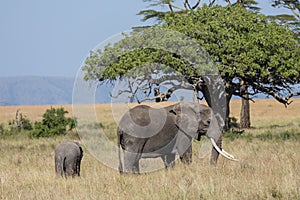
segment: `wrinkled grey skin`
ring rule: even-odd
[[[176,154],[179,154],[181,161],[188,164],[192,162],[192,140],[195,139],[200,140],[202,134],[214,139],[219,147],[221,148],[221,129],[220,129],[217,121],[210,108],[204,105],[184,102],[186,103],[179,103],[163,108],[157,109],[144,105],[140,105],[133,108],[126,112],[120,121],[117,132],[119,155],[119,169],[120,173],[124,172],[135,173],[139,173],[139,160],[142,158],[148,158],[161,157],[164,162],[166,168],[173,167]],[[216,164],[219,154],[214,148],[212,151],[211,163]],[[122,148],[124,153],[124,171],[123,169],[120,152],[120,148]],[[162,126],[158,123],[163,123],[163,125],[157,132],[153,133],[157,126]],[[150,113],[152,113],[152,117],[150,117]]]
[[[81,162],[83,155],[83,151],[79,143],[71,141],[64,141],[58,145],[55,149],[55,167],[56,175],[57,177],[62,176],[66,177],[68,176],[72,176],[72,177],[76,176],[80,176],[80,168]]]

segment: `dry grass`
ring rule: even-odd
[[[251,110],[250,112],[253,126],[263,126],[266,122],[278,125],[286,123],[294,123],[295,121],[299,122],[300,118],[300,98],[296,99],[293,100],[295,101],[286,108],[275,100],[271,99],[260,99],[255,101],[255,103],[251,102]],[[6,123],[10,120],[14,119],[17,109],[18,109],[27,117],[32,121],[37,121],[41,120],[44,112],[48,109],[52,107],[57,108],[62,107],[69,112],[70,117],[72,114],[72,105],[39,105],[37,106],[0,106],[0,123]],[[107,121],[107,122],[112,120],[111,109],[112,109],[110,105],[101,104],[99,105],[95,105],[95,111],[99,120],[102,121]],[[241,103],[239,100],[232,100],[230,105],[231,109],[231,116],[238,118],[240,113]],[[260,121],[264,122],[260,125]],[[94,106],[87,106],[89,108]],[[170,103],[164,103],[166,105]],[[81,106],[84,108],[86,106]]]
[[[47,139],[33,140],[25,139],[18,141],[8,140],[0,142],[1,153],[0,174],[1,189],[0,187],[0,199],[300,199],[300,166],[299,141],[270,142],[238,140],[232,142],[226,141],[226,149],[240,158],[241,162],[231,162],[221,158],[216,168],[210,168],[208,158],[201,160],[194,154],[194,162],[189,166],[185,166],[178,162],[173,170],[168,171],[164,170],[142,175],[121,175],[116,171],[103,165],[86,151],[82,163],[82,178],[56,179],[54,173],[53,147],[63,138]],[[195,144],[196,150],[200,144]]]
[[[255,103],[251,102],[250,105],[251,110],[250,111],[252,123],[253,127],[263,127],[273,125],[279,125],[300,124],[300,98],[296,98],[298,99],[294,99],[293,103],[286,107],[282,104],[278,103],[275,99],[260,99],[255,101]],[[231,115],[239,119],[239,115],[241,107],[241,101],[235,100],[231,102]]]
[[[240,162],[233,162],[220,158],[217,166],[212,168],[209,164],[209,157],[200,160],[197,155],[200,147],[200,142],[194,142],[194,157],[193,162],[190,166],[186,166],[177,161],[175,168],[171,170],[161,170],[152,173],[137,175],[120,175],[117,171],[105,166],[95,158],[84,148],[84,156],[82,162],[82,174],[81,178],[56,179],[54,171],[54,148],[61,141],[68,138],[76,139],[69,135],[65,137],[34,139],[30,139],[26,137],[8,138],[0,140],[0,199],[138,199],[296,199],[300,199],[300,150],[299,139],[278,140],[268,140],[264,141],[257,139],[250,140],[242,139],[232,140],[224,139],[224,148],[240,159]],[[292,130],[299,134],[300,108],[298,99],[287,109],[272,100],[260,100],[250,106],[253,125],[258,128],[248,132],[262,133],[267,130],[275,134],[284,130]],[[51,106],[35,106],[33,107],[21,107],[22,112],[32,120],[40,119],[45,110]],[[13,118],[17,107],[0,107],[0,123]],[[108,122],[112,119],[109,107],[97,105],[96,110],[101,112],[100,116]],[[234,101],[231,106],[232,115],[238,117],[240,107],[239,102]],[[64,106],[65,109],[70,111],[71,106]],[[279,128],[273,125],[280,125]]]
[[[6,123],[11,120],[15,119],[16,111],[19,110],[21,111],[23,115],[32,121],[39,121],[42,119],[42,115],[46,112],[46,110],[51,108],[51,107],[55,108],[59,108],[62,107],[69,112],[69,116],[72,115],[72,105],[37,105],[33,106],[0,106],[0,124],[2,123]]]

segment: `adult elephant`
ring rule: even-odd
[[[55,149],[55,169],[57,177],[60,176],[66,176],[64,177],[70,176],[74,177],[75,175],[80,176],[80,168],[81,162],[83,155],[83,151],[79,143],[78,142],[68,141],[64,141],[58,145]]]
[[[201,135],[206,135],[211,141],[214,147],[212,151],[211,162],[212,164],[216,164],[219,154],[221,154],[231,160],[235,160],[233,156],[222,150],[222,132],[218,121],[210,108],[204,105],[188,102],[184,102],[161,108],[154,108],[144,105],[140,105],[133,108],[126,112],[120,121],[117,130],[119,162],[119,169],[120,173],[124,172],[139,173],[139,160],[142,158],[151,158],[160,157],[163,159],[166,169],[173,166],[176,154],[180,154],[180,159],[185,163],[190,163],[192,160],[192,139],[194,138],[200,141]],[[124,171],[122,165],[120,148],[122,148],[124,153]]]

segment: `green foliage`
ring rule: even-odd
[[[264,15],[260,15],[250,12],[239,6],[232,6],[220,7],[222,6],[211,7],[204,6],[199,10],[185,14],[171,14],[165,18],[165,22],[164,27],[181,32],[195,39],[206,49],[216,62],[221,73],[225,80],[232,82],[233,79],[238,77],[243,79],[247,85],[251,85],[255,88],[263,83],[268,84],[277,84],[278,80],[292,80],[299,79],[300,60],[299,59],[299,46],[294,39],[293,32],[275,23],[269,22]]]
[[[190,0],[186,0],[181,2],[172,1],[160,0],[144,0],[144,2],[148,2],[151,4],[147,7],[154,7],[158,10],[149,9],[140,11],[138,14],[144,16],[142,20],[142,21],[146,21],[150,19],[154,19],[158,21],[159,22],[163,22],[164,17],[167,13],[174,12],[175,8],[177,13],[185,13],[189,11],[190,10],[195,10],[196,8],[201,6],[200,1],[200,0],[193,5],[190,4],[193,3],[188,1]],[[224,0],[223,3],[225,2],[228,4],[239,4],[248,9],[256,12],[260,11],[260,7],[258,7],[258,5],[257,1],[253,0],[246,0],[240,1],[238,0],[234,2],[235,1],[230,1]],[[210,0],[208,1],[201,1],[201,3],[206,3],[210,6],[213,6],[218,4],[221,3],[215,0]],[[159,11],[158,7],[169,7],[169,10],[165,11]],[[178,4],[179,5],[173,5],[174,2]],[[181,3],[182,5],[179,4]]]
[[[85,77],[86,80],[110,80],[112,81],[125,76],[134,78],[143,74],[148,74],[152,72],[153,68],[158,68],[165,70],[171,68],[181,74],[184,74],[190,77],[196,73],[199,74],[200,72],[194,69],[190,61],[186,59],[187,57],[197,63],[209,62],[205,58],[201,58],[194,49],[194,45],[199,45],[194,41],[186,42],[191,39],[178,32],[174,32],[163,29],[159,27],[155,27],[147,29],[133,31],[130,36],[126,35],[124,39],[119,42],[114,44],[113,46],[109,45],[106,46],[103,52],[99,49],[94,52],[90,51],[90,55],[85,62],[85,66],[81,69],[86,72]],[[146,66],[149,65],[149,67],[141,69],[141,66]],[[154,63],[151,69],[150,65]],[[184,50],[180,49],[184,47]],[[140,71],[142,70],[148,70],[146,71]]]
[[[300,4],[299,0],[272,0],[272,6],[277,7],[284,7],[291,10],[294,16],[300,18]]]
[[[16,132],[19,132],[23,130],[27,130],[28,131],[33,130],[33,125],[31,121],[25,116],[22,116],[22,118],[16,122],[16,120],[10,120],[8,124],[10,128],[11,129],[15,129]]]
[[[21,135],[23,135],[23,133],[27,133],[29,131],[25,131],[16,127],[17,126],[12,126],[10,125],[6,126],[2,124],[1,126],[0,124],[0,137],[3,138],[11,137],[11,136],[13,137]]]
[[[23,116],[21,120],[19,120],[17,124],[15,120],[10,120],[7,125],[1,124],[0,125],[0,137],[7,137],[19,135],[25,135],[32,130],[33,130],[33,126],[32,123],[27,117]]]
[[[22,129],[25,130],[29,130],[27,131],[33,130],[33,126],[31,121],[27,118],[23,118],[22,121]]]
[[[272,6],[277,7],[283,7],[290,10],[292,14],[282,14],[271,16],[269,16],[269,18],[276,21],[280,24],[285,25],[287,25],[294,31],[297,38],[300,43],[300,2],[297,0],[272,0]]]
[[[4,134],[4,125],[2,124],[0,124],[0,136]]]
[[[240,5],[218,6],[210,6],[204,5],[201,8],[187,12],[172,13],[168,13],[163,16],[163,21],[160,27],[164,29],[183,34],[189,37],[191,41],[195,42],[203,48],[211,57],[218,69],[225,83],[226,91],[229,98],[233,95],[242,96],[243,92],[240,89],[242,83],[248,86],[253,92],[252,96],[259,93],[264,93],[272,96],[282,103],[288,104],[288,98],[284,98],[292,93],[291,86],[300,82],[300,48],[293,31],[274,22],[270,22],[266,16],[249,11]],[[162,51],[160,48],[146,48],[157,45],[155,39],[149,43],[147,40],[151,32],[143,34],[143,29],[138,29],[129,36],[112,46],[107,46],[102,53],[101,51],[92,52],[86,60],[84,68],[86,80],[112,81],[122,77],[131,70],[150,63],[158,63],[170,67],[185,76],[186,80],[190,77],[198,77],[204,73],[199,72],[192,62],[183,59],[185,56],[178,56],[178,53]],[[174,42],[170,40],[171,36],[156,35],[161,46],[172,46]],[[180,38],[178,44],[179,47],[186,46],[185,53],[191,57],[197,59],[197,53],[188,48],[192,45],[180,44]],[[154,32],[151,38],[155,38]]]
[[[75,121],[74,119],[65,117],[65,116],[68,112],[63,109],[65,108],[58,108],[56,109],[51,107],[50,109],[47,109],[43,116],[42,122],[35,122],[34,129],[30,134],[30,137],[36,137],[34,138],[43,137],[50,137],[58,135],[62,135],[66,133],[67,130],[71,130],[76,127],[75,126]]]

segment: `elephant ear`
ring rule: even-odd
[[[182,131],[186,134],[193,138],[195,137],[198,129],[198,123],[199,125],[198,118],[198,113],[200,113],[196,111],[196,106],[195,106],[191,103],[179,103],[181,104],[176,104],[170,112],[171,113],[172,113],[177,116],[175,116],[175,123],[181,132]]]

